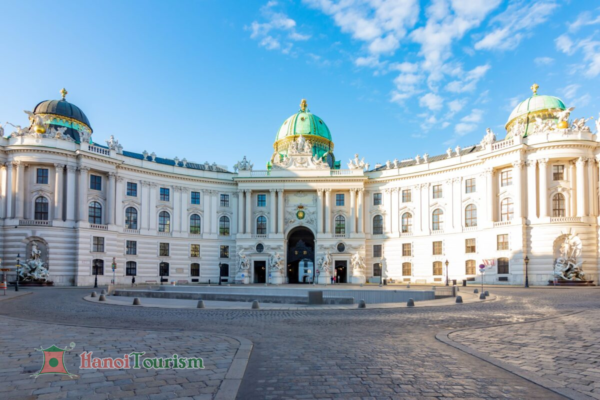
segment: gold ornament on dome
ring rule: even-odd
[[[533,95],[537,95],[537,92],[539,88],[539,85],[536,83],[535,83],[530,87],[531,91],[532,89]]]
[[[64,88],[63,87],[60,91],[60,92],[62,96],[62,100],[65,100],[65,98],[68,93],[68,91]]]
[[[302,99],[300,105],[300,109],[304,112],[306,111],[307,107],[307,103],[306,99]]]

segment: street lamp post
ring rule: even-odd
[[[98,266],[96,263],[93,265],[95,278],[94,284],[94,288],[98,288]]]
[[[446,286],[450,286],[449,285],[448,270],[449,262],[448,260],[445,261],[446,271]]]
[[[525,264],[525,288],[529,288],[528,273],[528,267],[529,259],[527,255],[524,260]]]
[[[19,285],[20,267],[20,252],[17,256],[16,271],[16,276],[15,291],[19,292]]]
[[[219,262],[219,286],[223,285],[222,284],[222,279],[221,272],[222,264],[223,263]]]
[[[112,265],[111,265],[113,273],[113,279],[112,281],[113,285],[116,285],[116,277],[115,275],[117,266],[116,262],[116,258],[114,256],[113,258]]]

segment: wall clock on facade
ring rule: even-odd
[[[305,212],[302,210],[298,210],[296,214],[296,217],[300,220],[304,219],[305,217]]]

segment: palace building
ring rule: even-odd
[[[339,282],[360,283],[388,278],[398,282],[429,283],[478,278],[478,266],[487,260],[486,283],[524,284],[526,274],[531,284],[548,285],[567,237],[588,279],[597,281],[599,269],[599,173],[600,145],[583,118],[570,120],[570,110],[556,97],[537,94],[537,84],[531,97],[524,99],[508,117],[505,133],[497,136],[489,129],[478,145],[449,149],[443,155],[423,155],[371,166],[356,156],[335,158],[334,132],[302,102],[299,110],[284,121],[277,132],[266,170],[257,170],[245,157],[230,170],[216,163],[198,163],[125,150],[113,137],[103,143],[83,111],[65,98],[40,102],[29,115],[29,126],[0,137],[0,251],[3,267],[14,267],[18,255],[25,260],[36,245],[55,285],[91,285],[97,275],[100,284],[110,283],[114,273],[117,283],[146,282],[170,281],[249,283],[273,283],[330,282],[333,274]]]

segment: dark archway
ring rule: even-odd
[[[288,283],[311,283],[315,276],[315,257],[314,252],[315,244],[315,240],[313,232],[307,228],[303,227],[298,227],[291,231],[288,237],[287,266],[287,271]]]

